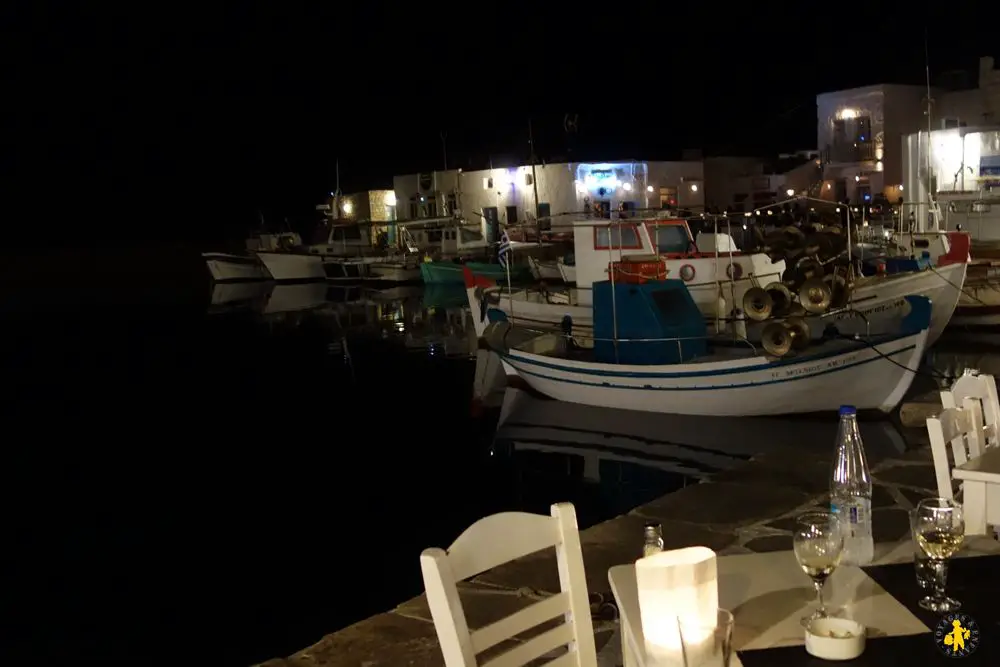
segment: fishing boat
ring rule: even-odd
[[[594,335],[588,344],[569,328],[563,332],[537,332],[502,321],[490,324],[483,334],[484,343],[535,391],[555,399],[578,404],[672,414],[715,416],[758,416],[830,411],[847,402],[863,410],[892,411],[908,391],[927,343],[932,312],[929,298],[907,295],[909,313],[898,330],[851,338],[829,328],[819,340],[797,339],[800,334],[789,327],[784,337],[760,348],[735,335],[710,337],[705,320],[683,280],[659,280],[636,284],[601,281],[594,284]]]
[[[614,232],[614,242],[625,241],[635,254],[628,254],[616,247],[609,252],[606,239],[609,228],[589,223],[577,227],[576,250],[579,278],[576,289],[508,289],[484,285],[481,295],[491,307],[503,311],[512,323],[551,328],[568,316],[577,327],[592,327],[591,291],[589,286],[607,276],[609,265],[619,260],[647,266],[661,260],[666,276],[682,278],[706,319],[719,325],[744,316],[748,321],[763,321],[796,307],[796,299],[809,313],[824,314],[829,310],[843,333],[865,333],[875,317],[884,330],[889,320],[898,322],[905,316],[907,295],[922,295],[931,299],[932,315],[928,346],[936,342],[953,316],[960,299],[972,300],[962,289],[968,267],[969,236],[961,232],[941,233],[926,243],[918,239],[916,253],[881,261],[885,270],[851,279],[850,288],[835,295],[837,275],[803,281],[793,295],[787,287],[784,261],[773,262],[763,253],[743,253],[735,250],[735,243],[728,234],[699,234],[696,244],[685,220],[659,220],[619,225],[621,232]],[[748,329],[751,341],[762,327],[751,324]],[[679,252],[686,243],[692,252]]]
[[[252,254],[243,254],[208,252],[202,254],[213,281],[217,283],[247,281],[260,281],[269,280],[271,277],[257,256]]]

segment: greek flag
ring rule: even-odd
[[[510,242],[506,230],[502,234],[499,244],[498,253],[498,261],[505,270],[508,268],[508,260],[507,256],[510,251]]]

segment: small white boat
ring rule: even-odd
[[[300,282],[326,280],[327,276],[323,266],[322,256],[301,252],[277,250],[279,251],[257,251],[257,256],[275,281],[280,282]]]
[[[531,273],[536,280],[543,281],[562,281],[562,276],[557,261],[540,260],[529,256],[527,259]]]
[[[704,319],[681,281],[661,281],[639,286],[604,283],[595,287],[595,315],[598,319],[592,349],[563,334],[530,332],[501,321],[488,326],[482,339],[534,390],[558,400],[595,406],[672,414],[718,416],[755,416],[831,411],[846,403],[863,410],[892,411],[909,389],[927,344],[932,305],[926,297],[906,296],[910,310],[898,331],[858,338],[832,337],[817,343],[807,342],[805,348],[788,356],[775,357],[745,341],[707,339]]]
[[[257,256],[210,252],[202,254],[213,280],[217,282],[252,281],[267,280],[271,277]]]

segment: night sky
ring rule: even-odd
[[[528,160],[527,124],[532,117],[538,157],[547,161],[582,159],[678,159],[683,148],[702,148],[709,154],[764,154],[815,147],[815,95],[819,92],[885,81],[923,83],[925,23],[932,26],[930,60],[933,78],[950,69],[968,69],[973,84],[979,55],[999,55],[988,32],[998,14],[957,17],[923,13],[919,3],[894,3],[883,12],[876,3],[821,7],[798,3],[719,3],[698,3],[699,10],[674,3],[434,3],[366,3],[351,11],[334,2],[325,11],[304,11],[290,3],[224,10],[164,3],[160,9],[31,9],[22,16],[31,27],[7,45],[15,61],[16,119],[5,161],[10,168],[8,209],[37,220],[38,233],[92,241],[112,235],[145,240],[164,238],[199,241],[238,234],[255,223],[260,210],[268,220],[309,218],[323,194],[334,188],[338,157],[343,192],[390,186],[392,175],[444,167],[441,133],[446,132],[449,167],[479,168]],[[566,114],[577,119],[576,133],[564,131]]]

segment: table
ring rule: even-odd
[[[735,620],[733,646],[736,651],[802,644],[805,640],[800,619],[808,614],[815,602],[815,593],[810,580],[800,569],[792,551],[733,555],[718,557],[719,607],[731,610]],[[831,576],[826,589],[827,605],[834,607],[845,607],[851,616],[867,626],[889,635],[927,633],[930,629],[883,590],[858,567],[840,567]],[[645,652],[640,620],[634,564],[610,568],[609,579],[612,591],[618,603],[623,634],[623,654],[627,667],[644,665]]]
[[[1000,446],[987,449],[982,455],[954,468],[952,472],[953,478],[963,481],[963,496],[962,501],[965,517],[967,534],[978,535],[986,534],[988,525],[1000,525]]]

